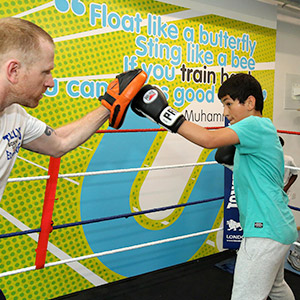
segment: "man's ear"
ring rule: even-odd
[[[7,78],[10,82],[14,84],[18,82],[20,72],[21,64],[19,60],[15,59],[12,59],[7,62],[6,67]]]
[[[256,98],[254,96],[250,95],[245,102],[245,104],[246,104],[249,111],[254,110],[255,110],[256,100]]]

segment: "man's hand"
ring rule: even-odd
[[[110,126],[117,129],[121,127],[123,123],[128,107],[131,101],[143,86],[147,78],[147,74],[143,70],[139,69],[135,69],[130,71],[125,72],[118,75],[115,80],[110,83],[104,96],[100,96],[99,99],[101,101],[102,105],[106,107],[110,112],[109,122]]]

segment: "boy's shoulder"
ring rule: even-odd
[[[274,140],[274,139],[278,139],[277,131],[274,125],[270,119],[261,117],[254,116],[250,116],[232,125],[230,125],[230,128],[235,131],[241,141],[243,140],[245,143],[245,139],[251,138],[252,141],[257,141],[264,137],[264,139],[270,139],[273,144]]]
[[[247,126],[261,126],[264,124],[267,126],[275,127],[274,126],[272,122],[269,118],[254,116],[249,116],[230,126],[238,127]]]

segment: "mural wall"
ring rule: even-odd
[[[209,15],[156,1],[94,1],[62,0],[12,1],[0,0],[0,17],[13,16],[29,20],[39,25],[53,36],[56,47],[55,68],[53,72],[55,87],[47,92],[37,108],[26,111],[55,128],[78,119],[99,105],[98,97],[104,93],[109,83],[119,73],[134,68],[141,68],[149,74],[147,83],[159,86],[165,94],[171,106],[183,113],[188,120],[207,127],[224,126],[225,121],[222,115],[222,106],[216,95],[219,87],[230,74],[237,72],[251,72],[261,83],[264,90],[265,102],[264,116],[272,118],[276,30],[214,15]],[[224,196],[224,167],[217,165],[205,165],[159,170],[143,171],[59,179],[53,217],[54,225],[63,224],[142,211],[154,208],[187,203]],[[8,299],[49,299],[110,282],[177,264],[221,251],[222,234],[212,233],[187,239],[104,256],[1,278],[0,285]],[[197,205],[85,225],[55,230],[50,235],[47,262],[82,256],[217,228],[223,226],[223,201],[219,200]],[[163,131],[96,134],[84,144],[62,158],[60,174],[177,165],[209,161],[214,161],[214,150],[203,149],[188,142],[178,135]],[[8,182],[1,204],[0,217],[1,234],[40,227],[46,181]],[[34,265],[37,235],[24,235],[17,237],[0,239],[1,273]],[[21,150],[10,178],[47,175],[49,157]],[[137,116],[129,109],[122,129],[158,129],[159,127],[148,120]],[[107,123],[100,129],[110,129]]]

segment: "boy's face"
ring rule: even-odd
[[[227,118],[230,123],[231,124],[232,124],[236,123],[245,118],[251,115],[249,111],[248,102],[247,104],[248,98],[244,103],[240,103],[238,99],[234,100],[230,97],[231,96],[225,95],[221,100],[222,103],[224,108],[223,115]]]

